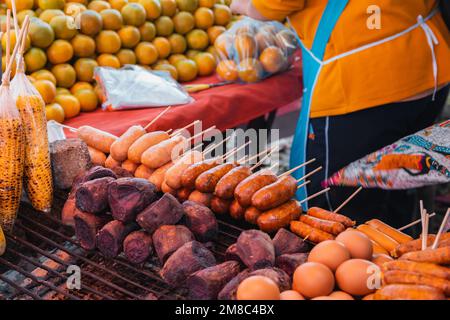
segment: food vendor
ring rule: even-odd
[[[403,137],[418,131],[434,123],[444,107],[449,90],[450,74],[450,34],[439,8],[439,0],[390,1],[386,0],[332,0],[233,0],[231,7],[235,13],[243,14],[255,19],[287,21],[296,31],[302,48],[304,93],[300,115],[291,152],[291,167],[295,166],[311,158],[316,158],[317,162],[295,173],[299,177],[322,164],[323,168],[320,174],[314,175],[308,190],[300,189],[297,197],[302,198],[321,189],[321,182],[346,165]],[[386,191],[365,189],[340,212],[360,221],[377,217],[396,226],[409,222],[417,200],[414,191]],[[353,190],[346,188],[333,188],[326,196],[315,199],[308,204],[332,210],[339,206]]]

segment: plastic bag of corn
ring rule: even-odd
[[[0,225],[6,232],[12,229],[20,203],[22,187],[25,144],[22,123],[19,112],[16,108],[16,104],[11,91],[9,85],[2,85],[0,88]]]
[[[31,83],[24,72],[24,67],[23,58],[19,55],[16,74],[11,83],[12,92],[24,126],[25,144],[25,156],[24,177],[25,189],[32,206],[37,210],[47,212],[51,209],[53,198],[53,187],[49,146],[47,131],[47,123],[45,113],[45,103],[38,92]]]

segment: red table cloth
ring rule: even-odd
[[[281,74],[273,76],[254,84],[243,84],[237,83],[209,89],[192,95],[195,101],[189,104],[174,106],[157,121],[149,130],[164,130],[180,128],[196,120],[202,120],[204,129],[214,125],[221,130],[232,128],[275,110],[291,104],[300,99],[302,93],[301,70],[300,64],[298,61],[293,68]],[[82,113],[77,117],[67,120],[65,124],[76,128],[86,124],[119,136],[128,128],[133,125],[146,125],[166,107],[118,111],[104,111],[100,109],[89,113]],[[215,75],[213,76],[200,78],[191,83],[216,83],[220,81]],[[66,130],[67,137],[75,135]]]

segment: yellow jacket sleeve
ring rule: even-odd
[[[273,20],[284,20],[288,16],[294,12],[302,10],[304,8],[306,0],[251,0],[253,5],[261,15],[268,19]]]

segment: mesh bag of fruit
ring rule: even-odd
[[[31,83],[25,74],[24,69],[24,61],[20,51],[16,62],[17,66],[16,74],[11,83],[12,92],[24,127],[25,149],[24,183],[28,198],[35,209],[41,211],[48,212],[51,208],[53,197],[53,192],[52,177],[47,130],[47,123],[45,113],[45,104],[39,93]]]
[[[295,35],[292,31],[277,21],[263,22],[244,17],[233,24],[231,28],[217,37],[214,44],[219,60],[216,70],[217,74],[222,80],[229,81],[240,81],[246,83],[253,83],[277,73],[287,70],[291,66],[294,61],[294,55],[298,47]]]

